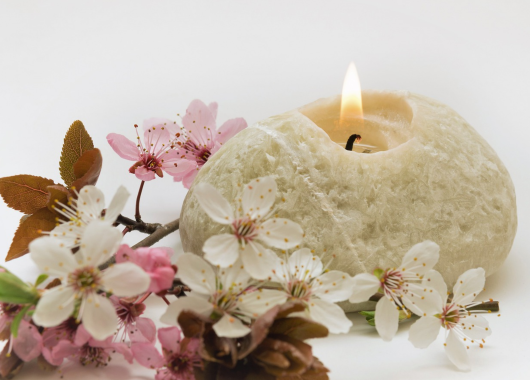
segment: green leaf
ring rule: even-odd
[[[37,279],[34,286],[37,287],[41,284],[48,279],[49,276],[46,274],[41,274]]]
[[[381,280],[385,272],[383,269],[379,268],[378,268],[374,270],[373,273],[377,278]]]
[[[65,136],[60,160],[59,167],[61,176],[68,188],[77,179],[74,172],[74,165],[85,152],[94,149],[93,141],[81,121],[75,121],[70,127]]]
[[[38,293],[35,289],[22,281],[21,279],[9,272],[0,272],[0,302],[16,304],[34,304],[38,299]]]
[[[27,305],[15,316],[11,323],[11,331],[12,335],[16,338],[18,334],[19,325],[29,309],[32,305]]]

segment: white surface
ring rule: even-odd
[[[530,176],[528,170],[528,122],[530,50],[530,3],[523,1],[501,2],[497,1],[306,1],[231,2],[123,1],[76,2],[64,1],[4,1],[0,3],[0,166],[0,177],[28,172],[60,181],[57,166],[64,134],[73,120],[82,119],[103,155],[105,163],[99,184],[110,198],[120,183],[134,193],[139,182],[126,171],[130,165],[112,152],[104,138],[110,131],[134,136],[132,125],[153,116],[174,118],[194,98],[219,102],[219,121],[242,115],[250,123],[339,92],[348,62],[355,59],[363,88],[409,90],[435,98],[451,106],[473,125],[498,153],[512,175],[518,197],[519,231],[509,258],[499,271],[488,279],[484,296],[502,300],[502,318],[490,316],[493,333],[484,349],[470,350],[474,370],[468,374],[456,371],[445,356],[440,340],[426,350],[417,350],[408,342],[405,325],[392,343],[385,343],[357,316],[353,316],[355,326],[348,335],[334,336],[314,343],[315,354],[331,369],[331,379],[409,379],[421,376],[432,379],[520,379],[530,369],[528,344],[530,303],[526,290],[530,285],[528,276],[530,236]],[[143,217],[149,221],[169,221],[177,216],[186,190],[166,178],[147,184],[143,199]],[[118,361],[104,370],[65,368],[65,377],[123,379],[150,379],[155,372]],[[21,214],[1,205],[0,253],[5,255]],[[27,257],[7,264],[10,269],[30,280],[34,271]],[[27,366],[17,378],[29,380],[41,375],[34,366]],[[178,247],[178,237],[167,238],[165,244]],[[131,198],[126,211],[131,216],[134,202]],[[131,234],[127,240],[133,242],[141,236]],[[60,378],[56,372],[42,378]]]

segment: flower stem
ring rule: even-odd
[[[136,200],[136,205],[135,218],[137,222],[142,222],[141,216],[140,213],[140,201],[145,181],[142,180],[139,188]]]

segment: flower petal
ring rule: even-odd
[[[318,256],[314,256],[308,248],[302,248],[292,253],[288,259],[288,269],[291,276],[299,280],[304,280],[310,278],[318,277],[322,273],[323,267],[321,260]]]
[[[135,169],[134,173],[137,178],[143,181],[150,181],[155,179],[155,172],[147,169],[146,167],[142,166],[140,166]]]
[[[243,248],[242,246],[240,256],[246,271],[254,278],[258,280],[263,280],[272,275],[272,271],[275,269],[277,257],[275,253],[270,250],[266,249],[258,243],[254,242],[250,242]]]
[[[79,245],[80,240],[86,226],[84,223],[67,222],[61,224],[57,226],[50,232],[49,236],[60,240],[63,242],[65,247],[70,248]]]
[[[208,106],[208,108],[214,120],[215,118],[216,120],[218,109],[218,103],[216,102],[211,102]]]
[[[213,329],[216,333],[218,337],[236,338],[245,336],[251,331],[249,327],[244,325],[239,319],[229,314],[225,314],[218,322],[213,325]]]
[[[441,327],[441,323],[440,319],[432,316],[426,316],[428,317],[423,317],[418,320],[410,327],[409,334],[409,339],[416,348],[427,348],[437,337]]]
[[[215,132],[216,128],[215,120],[209,108],[201,100],[195,99],[190,104],[187,109],[185,114],[182,119],[183,126],[190,137],[197,145],[207,145],[214,138],[212,132]]]
[[[111,223],[114,223],[119,215],[123,210],[130,195],[128,191],[124,186],[120,186],[116,192],[107,209],[105,213],[104,220]]]
[[[134,359],[141,365],[148,368],[154,369],[162,367],[164,364],[164,359],[152,343],[138,343],[136,342],[131,345],[131,349]]]
[[[114,307],[111,301],[104,296],[96,295],[94,296],[89,296],[85,302],[83,314],[81,318],[84,326],[88,333],[97,340],[103,340],[113,334],[117,328],[117,315]]]
[[[169,119],[163,118],[158,118],[154,118],[144,119],[142,126],[144,131],[151,129],[154,127],[157,128],[162,128],[167,129],[170,133],[170,135],[172,131],[178,129],[175,127],[176,123],[176,122]]]
[[[151,155],[157,156],[162,151],[166,149],[170,146],[170,133],[165,127],[161,126],[152,126],[144,130],[144,147]]]
[[[259,230],[258,239],[273,247],[283,249],[287,249],[295,247],[301,243],[304,235],[301,227],[296,223],[284,218],[273,218],[262,223]]]
[[[44,292],[39,301],[32,317],[33,321],[38,325],[44,327],[51,327],[56,326],[67,319],[74,312],[74,290],[70,287],[66,287],[61,285]]]
[[[170,175],[174,177],[178,177],[188,173],[193,170],[197,167],[197,163],[193,161],[185,159],[180,158],[177,151],[173,150],[166,151],[167,154],[163,154],[162,157],[163,158],[162,169]]]
[[[98,220],[95,220],[87,225],[81,240],[80,257],[83,265],[98,266],[104,262],[116,252],[122,239],[122,233],[110,224],[106,222]]]
[[[383,340],[387,341],[391,341],[397,332],[399,319],[399,312],[394,302],[390,300],[386,297],[382,297],[376,304],[375,317],[375,322],[376,328],[379,334]]]
[[[122,158],[133,161],[139,161],[139,151],[137,145],[132,141],[128,139],[123,135],[114,133],[107,134],[107,140],[110,145],[115,152]]]
[[[312,298],[308,303],[309,313],[311,319],[323,325],[328,329],[330,333],[338,334],[339,333],[346,333],[350,330],[352,323],[346,316],[344,311],[337,305],[324,300]]]
[[[413,283],[408,283],[406,284],[408,292],[402,296],[402,303],[412,312],[420,316],[430,316],[441,312],[443,306],[442,299],[439,293],[432,288]]]
[[[160,341],[162,348],[166,350],[174,353],[179,352],[180,347],[180,343],[182,336],[180,329],[177,327],[168,327],[164,328],[160,328],[158,331],[158,340]]]
[[[183,186],[187,189],[189,189],[193,183],[194,180],[198,173],[198,171],[199,167],[197,165],[196,169],[190,170],[187,174],[183,176],[182,181]]]
[[[178,274],[181,280],[195,292],[205,295],[213,295],[216,291],[216,276],[210,264],[198,256],[190,253],[186,253],[180,256],[179,256],[176,263],[179,269]]]
[[[401,270],[421,275],[432,269],[438,261],[440,247],[435,243],[428,240],[415,245],[407,252],[403,258],[401,266]]]
[[[491,335],[492,331],[489,327],[488,321],[484,317],[474,314],[470,314],[472,315],[467,315],[461,318],[459,327],[463,328],[463,333],[469,337],[476,340],[484,339]]]
[[[353,277],[352,282],[352,294],[349,299],[349,302],[354,303],[358,303],[368,301],[370,297],[376,293],[381,286],[380,280],[374,275],[366,273],[362,273]]]
[[[350,275],[344,272],[335,270],[332,270],[321,275],[314,280],[313,293],[321,299],[331,302],[338,302],[346,300],[351,296],[353,283]]]
[[[453,289],[454,298],[453,299],[453,303],[464,306],[470,303],[474,300],[477,295],[484,289],[485,281],[485,270],[482,268],[477,268],[475,269],[471,269],[465,272],[458,278],[456,283]]]
[[[150,292],[155,293],[172,288],[173,282],[175,275],[174,270],[170,267],[160,267],[147,274],[150,276],[150,283],[149,287],[147,291]]]
[[[194,191],[197,200],[202,208],[210,218],[218,223],[225,224],[231,224],[234,218],[232,208],[227,200],[210,184],[202,182],[195,186]]]
[[[62,280],[64,280],[67,274],[74,271],[77,267],[77,263],[70,249],[66,248],[64,243],[59,239],[51,237],[42,237],[32,241],[29,245],[29,249],[31,258],[36,264],[40,270],[47,274],[57,276]]]
[[[445,351],[448,357],[455,366],[460,370],[467,371],[471,369],[469,361],[469,357],[465,345],[457,335],[454,330],[450,330],[447,337],[445,344]]]
[[[235,118],[226,121],[218,130],[217,141],[223,144],[238,133],[247,127],[247,122],[242,118]]]
[[[136,330],[133,335],[129,335],[132,342],[147,342],[154,343],[156,340],[156,327],[154,323],[151,319],[141,317],[136,319],[136,324],[135,322]]]
[[[225,233],[225,234],[216,235],[209,238],[205,243],[203,247],[203,250],[205,254],[204,258],[213,264],[224,268],[233,264],[239,258],[239,243],[236,236],[232,234]]]
[[[182,310],[190,310],[202,315],[206,316],[210,316],[213,310],[213,305],[209,302],[201,298],[192,295],[188,295],[187,297],[178,298],[177,300],[172,302],[168,307],[165,313],[161,316],[160,321],[163,323],[171,325],[178,326],[178,317]]]
[[[285,303],[288,296],[286,292],[272,289],[261,289],[241,295],[238,302],[238,309],[244,313],[244,315],[254,318],[259,317],[273,307]]]
[[[79,195],[77,201],[77,210],[82,220],[86,223],[88,223],[95,219],[99,219],[105,207],[105,198],[103,192],[94,186],[90,185],[86,185],[79,191]]]
[[[104,271],[101,278],[101,284],[103,289],[120,297],[132,297],[146,292],[150,285],[151,280],[148,274],[141,268],[137,265],[129,262],[116,264]]]
[[[248,283],[250,279],[250,276],[246,270],[245,270],[241,260],[239,258],[234,264],[227,268],[220,268],[218,273],[218,277],[219,277],[224,289],[231,289],[232,292],[239,293],[246,289],[248,287]]]
[[[270,175],[266,177],[261,177],[253,180],[244,186],[242,198],[241,202],[242,202],[243,213],[253,219],[258,219],[269,214],[275,201],[277,190],[277,185],[275,181]]]
[[[20,323],[17,336],[13,342],[13,350],[19,358],[26,362],[28,362],[38,357],[41,353],[43,345],[42,341],[42,337],[37,327],[24,320],[23,319]]]
[[[448,296],[447,291],[447,286],[442,276],[438,271],[434,270],[429,270],[431,271],[426,272],[422,281],[422,286],[432,288],[437,291],[440,295],[442,299],[442,304],[445,304]]]

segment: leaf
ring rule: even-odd
[[[38,298],[38,295],[35,289],[31,287],[16,276],[9,272],[0,272],[0,302],[15,304],[32,304],[36,302]]]
[[[22,256],[29,252],[28,247],[29,243],[35,239],[42,236],[41,231],[51,231],[56,225],[56,215],[50,211],[45,207],[26,218],[23,217],[19,226],[15,234],[10,248],[5,261],[8,261]]]
[[[48,195],[47,186],[55,185],[52,180],[37,176],[27,175],[16,175],[14,176],[0,178],[0,194],[8,206],[26,214],[31,214],[46,206]]]
[[[76,179],[77,179],[74,173],[74,165],[85,152],[94,149],[93,141],[92,140],[81,121],[77,120],[71,125],[65,136],[60,160],[59,167],[61,177],[67,186],[69,188]]]
[[[14,317],[11,323],[11,332],[14,338],[16,338],[18,334],[18,331],[20,323],[26,314],[29,309],[29,308],[34,305],[27,305]]]
[[[47,187],[48,195],[46,207],[51,211],[54,212],[54,206],[59,202],[65,205],[68,203],[68,199],[71,194],[64,186],[60,185],[53,185]]]
[[[39,275],[36,281],[34,286],[37,287],[41,284],[48,279],[49,276],[46,274],[42,274],[40,275]]]
[[[18,374],[24,363],[14,352],[11,352],[10,355],[7,355],[11,348],[9,344],[6,344],[0,354],[0,378],[10,379],[11,378]]]
[[[101,171],[102,165],[102,156],[98,148],[85,152],[81,158],[76,162],[73,168],[76,178],[71,187],[75,188],[79,190],[83,187],[87,185],[95,185],[99,177]]]

